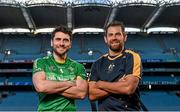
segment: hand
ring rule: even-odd
[[[97,80],[96,85],[98,88],[102,88],[102,82],[104,81],[98,81]]]
[[[122,76],[118,81],[125,81],[126,77],[124,74],[123,78]]]

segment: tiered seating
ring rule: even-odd
[[[4,54],[0,52],[0,60],[1,62],[4,58]]]
[[[43,55],[40,53],[41,49],[41,38],[38,38],[27,35],[23,34],[25,35],[20,34],[22,35],[8,35],[10,36],[6,37],[6,41],[4,41],[3,50],[4,52],[8,50],[10,50],[11,54],[10,55],[6,55],[5,59],[8,60],[32,60],[38,58],[36,57],[40,57]]]
[[[8,95],[4,100],[3,98],[1,103],[0,101],[0,110],[3,111],[37,111],[38,101],[38,96],[36,92],[34,91],[30,92],[17,92],[7,93]],[[76,100],[75,102],[77,106],[77,111],[91,111],[90,102],[89,103],[88,98],[83,99],[85,100]]]
[[[41,38],[42,44],[42,46],[41,53],[45,53],[46,55],[47,51],[51,51],[52,47],[51,49],[51,39],[50,35],[46,34],[42,35],[40,35],[36,38]]]
[[[104,38],[102,34],[98,34],[94,35],[92,34],[88,34],[90,35],[84,35],[85,39],[84,43],[85,41],[85,49],[90,49],[95,51],[99,51],[100,56],[101,55],[106,53],[107,52],[107,48],[105,42],[104,43]]]
[[[127,49],[131,49],[139,53],[141,56],[143,60],[154,60],[169,61],[173,61],[180,60],[180,48],[178,45],[180,41],[180,37],[173,35],[150,35],[146,36],[135,34],[130,34],[129,36],[128,34],[128,39],[125,45]],[[34,35],[20,34],[15,35],[10,34],[12,35],[4,35],[0,39],[1,46],[2,46],[0,50],[0,60],[4,59],[9,60],[33,60],[40,57],[47,55],[47,50],[51,50],[52,49],[50,44],[51,38],[49,34],[39,34],[34,37],[32,36]],[[100,34],[95,34],[91,33],[89,34],[74,34],[73,36],[73,40],[72,47],[68,53],[68,54],[72,59],[82,61],[93,61],[97,59],[103,54],[107,53],[107,47],[104,41],[103,34],[99,33]],[[176,56],[171,52],[167,50],[171,48],[175,48],[175,50],[177,50]],[[5,50],[10,50],[11,54],[7,56],[7,55],[4,54]]]
[[[106,46],[104,42],[103,35],[101,34],[75,34],[73,38],[72,48],[71,49],[68,54],[69,54],[69,56],[73,59],[81,61],[85,60],[87,61],[91,61],[95,60],[100,57],[100,56],[106,52]]]
[[[70,50],[68,52],[68,56],[74,60],[78,60],[83,58],[82,57],[80,54],[80,50],[81,40],[77,37],[73,37],[72,42],[72,46]]]
[[[2,77],[1,75],[0,80],[0,85],[4,84],[4,83],[6,79],[6,77]]]
[[[8,82],[13,84],[14,85],[27,85],[32,84],[32,80],[31,77],[23,76],[19,77],[21,76],[16,76],[18,77],[10,77],[8,78]],[[14,74],[14,76],[15,76],[15,75]]]
[[[0,51],[2,51],[2,47],[3,41],[4,40],[3,36],[0,36]]]
[[[174,35],[165,35],[161,36],[161,38],[164,42],[168,49],[173,48],[174,48],[179,51],[180,51],[180,44],[179,46],[180,40],[180,36]]]
[[[4,58],[8,60],[11,59],[20,59],[25,60],[34,59],[46,55],[46,51],[51,49],[50,42],[50,35],[38,35],[34,37],[27,36],[26,38],[25,35],[17,37],[17,35],[12,35],[6,35],[3,40],[0,38],[1,45],[2,50],[7,50],[5,49],[13,50],[11,54],[7,57]],[[174,47],[179,50],[178,42],[179,44],[179,39],[176,38],[176,46],[173,41],[169,40],[165,40],[165,38],[161,37],[162,35],[157,36],[153,35],[147,36],[145,37],[141,35],[128,35],[128,40],[126,44],[126,48],[132,49],[140,53],[143,59],[148,60],[146,59],[153,60],[159,60],[176,61],[178,57],[176,57],[170,52],[164,52],[164,49]],[[107,48],[103,38],[103,34],[77,34],[79,35],[74,35],[72,47],[68,54],[72,59],[85,62],[89,61],[93,61],[97,59],[101,55],[107,52]],[[152,91],[149,88],[148,92],[141,91],[141,97],[142,101],[149,110],[180,110],[180,103],[177,97],[179,94],[174,93],[170,93],[159,91],[159,87],[157,91]],[[8,110],[13,111],[32,111],[37,110],[38,96],[33,92],[15,92],[16,95],[10,94],[0,102],[0,111],[6,111]],[[0,78],[0,85],[7,81],[6,79],[8,76],[8,82],[14,84],[13,87],[19,86],[22,84],[29,85],[28,81],[32,84],[31,70],[29,62],[19,66],[17,63],[7,63],[10,65],[5,67],[1,65],[0,69],[11,69],[6,71],[8,73],[1,72],[2,76]],[[174,84],[179,83],[180,77],[176,76],[180,73],[177,71],[172,71],[172,76],[171,73],[164,70],[158,71],[151,70],[153,71],[149,71],[143,72],[142,82],[145,86],[149,84],[153,87],[151,89],[162,82],[165,84]],[[78,111],[91,111],[89,102],[87,98],[83,101],[79,100],[76,100],[77,108]],[[12,73],[8,72],[12,69],[20,69],[24,72],[18,72]],[[158,67],[153,65],[150,66],[149,69]],[[92,50],[92,55],[87,53]],[[175,86],[169,85],[171,89]],[[89,65],[86,69],[90,69]],[[180,53],[179,55],[177,51],[177,56],[178,54],[180,58]],[[165,90],[169,91],[166,87]],[[161,44],[160,40],[163,40]],[[163,64],[163,68],[166,69]],[[173,67],[177,67],[175,64]],[[28,69],[23,71],[22,69]],[[28,75],[26,78],[26,72]],[[163,63],[157,63],[157,64],[161,64]],[[1,54],[4,55],[4,52]]]
[[[141,92],[141,98],[144,104],[145,106],[146,104],[147,109],[151,111],[176,111],[180,110],[179,104],[180,106],[180,100],[177,100],[178,98],[175,93],[176,91],[173,93],[174,92],[162,91],[153,91],[149,92],[149,91],[147,92]]]
[[[132,49],[140,54],[142,58],[142,60],[147,60],[154,61],[152,60],[161,61],[175,61],[176,59],[176,57],[170,52],[164,52],[166,48],[166,47],[161,44],[164,44],[163,41],[157,39],[162,39],[155,36],[150,35],[148,36],[144,36],[146,37],[139,35],[128,35],[128,39],[126,44],[126,48],[128,48]]]
[[[2,49],[3,41],[4,40],[3,36],[1,37],[0,35],[0,61],[2,61],[4,57],[4,54]]]
[[[133,35],[128,35],[128,38],[126,44],[126,48],[132,48],[136,51],[138,51],[142,54],[151,53],[161,53],[163,51],[161,47],[156,39],[156,38],[149,37],[149,36]]]
[[[6,41],[4,45],[4,49],[6,49],[10,50],[15,53],[18,54],[36,54],[40,53],[41,47],[41,38],[30,37],[26,35],[16,35],[18,36],[9,37]]]
[[[38,98],[36,93],[34,92],[8,92],[7,94],[9,95],[5,98],[7,99],[2,99],[2,102],[0,102],[0,110],[3,111],[33,111],[37,110],[37,106]]]

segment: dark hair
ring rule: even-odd
[[[105,37],[107,35],[107,31],[109,27],[118,26],[120,26],[122,30],[123,34],[125,31],[125,27],[123,23],[124,22],[117,21],[113,21],[109,23],[105,28],[105,35],[104,33]]]
[[[70,36],[70,40],[72,40],[72,31],[67,27],[63,25],[60,25],[56,27],[53,31],[51,35],[51,38],[52,40],[57,32],[62,32],[69,35]]]

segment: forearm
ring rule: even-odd
[[[117,82],[111,82],[99,81],[97,85],[98,87],[99,88],[114,94],[127,94],[127,92],[129,88],[128,84],[127,83],[119,82],[121,81]]]
[[[69,98],[82,99],[86,96],[88,88],[88,86],[87,81],[80,78],[76,80],[76,86],[71,87],[62,92],[59,93],[64,96]]]
[[[64,91],[69,88],[73,86],[75,84],[71,84],[73,83],[69,81],[64,81],[60,82],[56,81],[45,80],[40,82],[39,81],[37,88],[36,86],[36,90],[39,92],[42,92],[48,94],[56,93]]]
[[[78,86],[74,86],[70,88],[69,88],[62,92],[60,92],[60,94],[66,97],[76,99],[82,99],[86,96],[87,92],[87,89],[83,89],[76,87]]]
[[[109,94],[108,92],[97,87],[95,83],[94,82],[90,82],[89,85],[89,99],[91,100],[95,100],[104,98],[110,95]]]
[[[75,83],[70,81],[56,81],[48,80],[46,79],[46,75],[44,71],[40,71],[42,72],[36,72],[33,76],[32,78],[33,84],[37,92],[49,94],[57,93],[65,90],[73,86],[75,86]]]
[[[139,83],[139,77],[132,75],[127,75],[127,76],[120,79],[116,82],[111,82],[99,81],[95,84],[100,88],[111,93],[117,94],[121,94],[130,95],[134,93]]]
[[[109,94],[107,91],[100,89],[96,89],[98,88],[94,89],[96,88],[92,89],[90,89],[89,94],[89,99],[92,100],[96,100],[104,98],[110,95]]]

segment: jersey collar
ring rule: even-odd
[[[119,55],[113,56],[113,57],[108,54],[107,57],[109,60],[114,60],[124,55],[125,51],[125,48]]]

